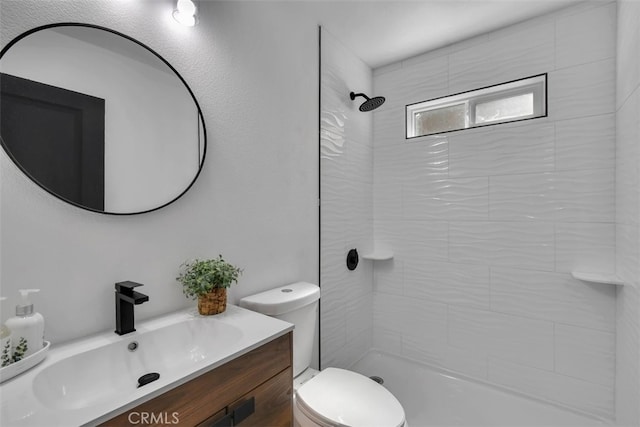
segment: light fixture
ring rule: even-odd
[[[176,8],[173,12],[173,18],[178,22],[183,25],[188,26],[194,26],[196,23],[196,18],[197,10],[196,6],[193,1],[189,0],[177,0]]]

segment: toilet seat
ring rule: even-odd
[[[405,423],[405,416],[403,408],[395,397],[384,387],[372,380],[358,373],[338,368],[327,368],[302,385],[295,393],[295,403],[300,411],[320,426],[377,427],[402,427]]]

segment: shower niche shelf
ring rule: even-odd
[[[373,251],[362,255],[363,260],[364,259],[376,261],[390,260],[393,259],[394,255],[392,251],[388,250],[375,250]]]
[[[573,278],[583,281],[593,283],[609,284],[621,286],[625,284],[619,277],[614,274],[575,271],[571,273]]]

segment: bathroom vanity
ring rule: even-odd
[[[141,423],[148,418],[146,425],[178,424],[187,426],[210,427],[234,426],[240,424],[244,426],[279,426],[286,427],[292,425],[292,390],[293,380],[292,373],[291,332],[258,348],[153,399],[137,406],[105,422],[100,426],[127,426]]]
[[[109,331],[63,345],[53,345],[45,360],[30,370],[0,385],[0,425],[6,427],[54,425],[59,426],[97,426],[167,425],[202,426],[290,426],[292,422],[292,324],[228,304],[226,312],[213,316],[200,316],[195,308],[176,312],[136,324],[136,331],[122,336]],[[154,381],[142,382],[140,378],[153,376]]]

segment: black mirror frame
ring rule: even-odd
[[[185,80],[171,64],[160,55],[148,46],[132,37],[115,30],[105,27],[93,24],[70,22],[63,22],[49,24],[33,28],[19,35],[13,39],[4,47],[0,51],[0,60],[13,45],[33,33],[50,28],[73,26],[91,28],[106,31],[124,38],[137,44],[151,53],[169,67],[182,83],[195,103],[202,126],[203,140],[200,145],[202,145],[202,156],[198,170],[193,179],[185,189],[177,196],[173,199],[157,207],[137,212],[108,212],[90,208],[66,199],[62,197],[40,184],[13,156],[0,135],[0,142],[5,152],[16,166],[33,182],[48,193],[62,201],[87,211],[108,215],[124,216],[127,215],[137,215],[152,212],[165,207],[173,203],[182,197],[186,192],[190,190],[198,178],[202,170],[206,158],[207,148],[207,136],[206,127],[202,111],[198,102],[193,92]]]

